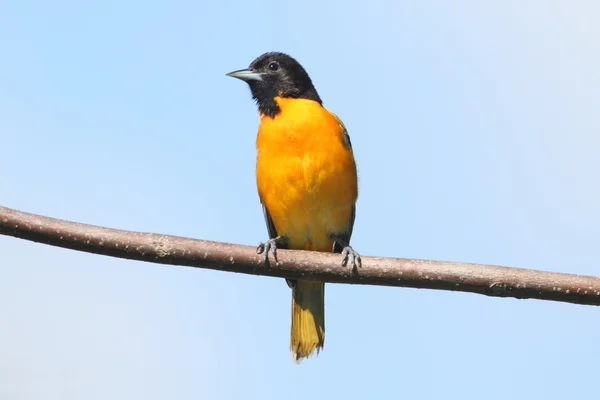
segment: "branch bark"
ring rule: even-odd
[[[600,305],[600,278],[595,277],[479,264],[396,258],[362,257],[362,268],[353,273],[340,265],[340,255],[335,254],[293,250],[278,250],[278,263],[272,262],[267,266],[254,247],[167,235],[119,230],[56,219],[7,208],[0,206],[0,234],[60,247],[107,256],[165,264],[195,267],[265,276],[310,279],[336,283],[395,286],[467,292],[499,297],[528,298],[592,305]]]

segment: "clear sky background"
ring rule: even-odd
[[[255,141],[258,118],[247,85],[224,74],[246,66],[259,54],[273,49],[290,53],[307,68],[327,107],[342,117],[351,135],[360,174],[360,193],[353,245],[361,254],[476,262],[599,275],[600,203],[599,197],[600,65],[600,3],[592,1],[507,0],[479,1],[231,1],[204,3],[196,1],[150,1],[104,2],[11,0],[0,3],[0,204],[25,211],[98,225],[254,245],[267,237],[254,181]],[[326,290],[327,342],[321,355],[295,366],[289,353],[290,291],[281,279],[127,261],[0,237],[0,399],[295,399],[410,398],[493,399],[572,398],[596,393],[600,347],[600,312],[597,308],[532,300],[496,299],[476,295],[424,290],[328,284]]]

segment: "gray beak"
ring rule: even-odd
[[[262,81],[262,74],[258,72],[250,70],[251,69],[241,69],[243,70],[239,70],[231,72],[225,75],[232,77],[237,78],[246,82],[254,80],[257,81]]]

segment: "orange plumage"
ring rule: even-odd
[[[258,191],[264,212],[270,239],[259,247],[268,262],[269,249],[283,248],[329,252],[342,252],[344,266],[350,256],[350,268],[360,264],[360,257],[349,245],[355,217],[355,204],[357,197],[357,172],[349,136],[341,120],[323,107],[322,102],[307,73],[297,61],[284,53],[265,53],[252,62],[249,68],[227,74],[247,82],[257,103],[261,118],[256,143],[257,152],[256,179]],[[287,280],[292,289],[292,316],[290,346],[297,363],[324,346],[324,283],[304,280]]]
[[[357,197],[357,173],[353,155],[347,145],[343,126],[335,116],[317,103],[312,100],[275,98],[282,112],[274,119],[262,115],[256,143],[257,153],[256,179],[259,195],[270,214],[279,235],[288,236],[289,248],[331,252],[333,242],[329,234],[347,231],[353,206]]]
[[[357,173],[354,158],[345,136],[345,129],[340,120],[313,100],[277,98],[274,98],[281,111],[275,119],[262,115],[256,143],[257,153],[256,177],[259,195],[270,215],[278,234],[288,238],[288,248],[331,252],[333,245],[332,233],[348,231],[357,194]],[[324,316],[324,283],[298,280],[293,288],[292,303],[292,317],[290,346],[296,361],[308,357],[314,350],[318,351],[323,347],[325,335]]]

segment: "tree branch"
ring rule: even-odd
[[[109,256],[165,264],[195,267],[265,276],[310,279],[338,283],[409,287],[468,292],[500,297],[531,298],[600,306],[600,278],[587,276],[476,264],[396,258],[362,257],[362,268],[353,273],[341,266],[339,254],[286,250],[278,251],[278,265],[273,262],[266,266],[253,247],[166,235],[119,230],[66,221],[18,211],[0,206],[0,234],[60,247]]]

